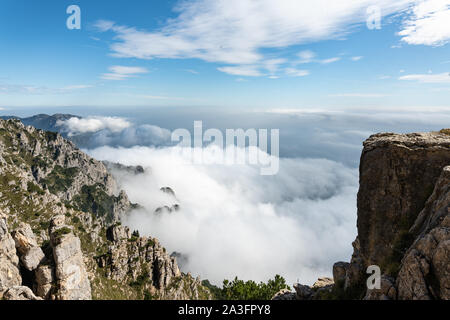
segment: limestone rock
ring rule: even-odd
[[[450,135],[438,133],[430,133],[398,134],[386,133],[372,136],[364,143],[360,166],[360,188],[358,194],[358,236],[360,244],[360,255],[364,267],[371,265],[383,266],[385,260],[394,254],[393,245],[399,238],[402,232],[407,232],[417,218],[429,196],[430,196],[443,168],[450,163]]]
[[[324,278],[320,278],[313,284],[313,288],[316,289],[326,287],[334,284],[334,283],[333,279],[326,277],[322,277]]]
[[[19,270],[19,259],[16,253],[15,243],[8,231],[6,216],[0,211],[0,300],[6,290],[11,287],[18,286],[22,283],[22,279]]]
[[[299,300],[306,300],[310,299],[313,293],[313,290],[309,286],[298,284],[300,283],[297,283],[293,285],[296,293],[296,299]]]
[[[296,300],[296,294],[292,292],[287,289],[283,289],[274,295],[274,297],[270,300]]]
[[[36,290],[35,288],[36,295],[44,299],[49,299],[52,293],[53,283],[54,285],[55,279],[54,272],[53,268],[49,265],[42,265],[37,268],[35,272],[36,284]]]
[[[383,274],[380,280],[380,289],[371,289],[373,290],[368,289],[364,298],[364,300],[395,300],[397,297],[397,293],[395,285],[395,280],[391,277],[384,275]]]
[[[433,192],[419,216],[411,231],[422,231],[403,259],[401,267],[397,280],[398,292],[399,299],[415,299],[419,300],[442,299],[450,300],[450,182],[450,168],[445,166]]]
[[[5,293],[3,297],[5,300],[42,300],[42,298],[36,297],[30,288],[29,288],[25,286],[15,286],[10,288],[5,292]]]
[[[107,239],[114,242],[118,242],[122,240],[126,240],[131,238],[131,233],[130,228],[119,225],[115,225],[108,228],[106,233]]]
[[[44,258],[45,256],[42,250],[38,245],[34,234],[29,224],[21,223],[20,227],[12,233],[15,243],[16,248],[20,254],[20,259],[23,265],[27,270],[32,271],[36,269]]]
[[[338,262],[333,265],[333,279],[334,283],[345,283],[346,275],[347,275],[347,271],[349,268],[349,263],[345,262]]]
[[[51,235],[50,233],[53,249],[53,255],[55,262],[55,272],[58,290],[57,295],[57,299],[62,300],[91,300],[91,290],[90,283],[84,262],[79,238],[75,236],[70,228],[64,224],[64,216],[59,216],[52,219]]]

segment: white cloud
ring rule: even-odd
[[[139,74],[143,74],[148,73],[148,69],[140,67],[118,66],[111,66],[109,69],[110,73],[106,73],[101,76],[102,79],[107,80],[114,80],[116,81],[125,80],[129,78],[134,77]]]
[[[197,58],[208,62],[225,63],[231,66],[218,69],[227,73],[254,76],[267,74],[255,69],[263,68],[266,60],[273,59],[262,53],[262,49],[281,48],[323,40],[341,38],[354,29],[355,25],[364,26],[366,21],[366,9],[372,5],[377,5],[385,16],[406,8],[414,0],[401,0],[397,1],[385,0],[344,0],[340,1],[318,0],[313,3],[308,0],[282,0],[278,1],[268,0],[255,1],[249,0],[193,0],[180,2],[176,8],[176,17],[168,20],[161,29],[150,31],[120,25],[110,21],[98,21],[97,26],[101,32],[112,31],[115,35],[111,49],[114,56],[144,59],[163,58],[179,59],[184,58]],[[305,54],[303,60],[311,59],[311,55]]]
[[[36,95],[51,94],[67,94],[75,91],[90,88],[95,86],[91,85],[69,85],[64,87],[58,88],[43,86],[34,85],[14,84],[0,84],[0,94],[13,94],[17,93],[24,94]]]
[[[415,6],[411,10],[410,16],[404,23],[403,30],[398,33],[402,38],[400,39],[408,44],[417,45],[424,45],[439,46],[444,45],[450,41],[450,4],[448,0],[419,0]]]
[[[183,165],[178,153],[174,153],[172,148],[159,148],[135,147],[130,149],[102,147],[88,152],[96,158],[117,162],[127,165],[142,165],[148,169],[144,175],[128,176],[123,173],[115,173],[121,187],[127,191],[131,201],[141,204],[146,209],[134,211],[124,219],[126,224],[146,235],[157,237],[170,252],[177,251],[187,255],[189,260],[184,269],[220,285],[223,279],[238,276],[243,279],[266,280],[276,274],[282,274],[290,284],[300,279],[302,283],[312,283],[320,276],[330,276],[333,262],[340,260],[349,260],[352,251],[351,244],[356,234],[356,196],[358,185],[358,169],[350,169],[336,162],[320,159],[281,159],[278,176],[264,177],[259,174],[259,168],[246,165],[241,166]],[[152,214],[157,207],[180,203],[181,211],[159,216]],[[161,187],[170,186],[176,193],[176,200],[159,191]],[[214,156],[214,149],[206,148],[207,155]]]
[[[258,69],[257,67],[253,66],[249,65],[251,66],[237,66],[219,67],[218,70],[225,73],[232,75],[243,76],[250,76],[254,77],[257,76],[261,76],[262,74]]]
[[[94,117],[80,118],[75,117],[65,120],[58,120],[56,124],[57,126],[61,127],[63,132],[67,132],[70,135],[98,132],[98,131],[107,129],[112,132],[119,132],[131,126],[130,122],[122,118],[114,117]]]
[[[286,75],[296,77],[302,77],[307,76],[311,73],[307,70],[304,70],[292,68],[286,68],[285,71]]]
[[[313,61],[316,56],[316,54],[312,51],[308,50],[304,50],[299,53],[298,56],[301,59],[297,62],[301,64],[305,63],[309,63]]]
[[[427,73],[429,74],[415,74],[407,75],[399,77],[399,80],[415,81],[423,83],[450,83],[450,73],[431,74]]]
[[[61,88],[61,90],[78,90],[83,89],[90,88],[94,87],[91,85],[71,85]]]
[[[336,62],[341,60],[341,58],[339,57],[332,57],[334,58],[325,59],[320,61],[321,64],[328,64]]]
[[[364,58],[361,56],[355,56],[350,59],[353,61],[358,61]]]
[[[388,96],[386,94],[374,93],[341,93],[339,94],[332,94],[329,96],[336,97],[347,97],[364,98],[379,98]]]

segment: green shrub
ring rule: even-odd
[[[247,281],[240,280],[236,277],[231,283],[228,279],[223,281],[223,288],[218,290],[218,288],[210,285],[210,289],[217,299],[226,300],[269,300],[278,292],[283,289],[289,289],[284,278],[278,275],[276,275],[274,279],[270,279],[267,283],[260,282],[259,284],[251,280]]]

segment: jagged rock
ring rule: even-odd
[[[29,288],[25,286],[15,286],[10,288],[5,292],[5,293],[3,297],[5,300],[42,300],[42,298],[36,297],[30,288]]]
[[[122,240],[126,240],[131,238],[131,232],[129,228],[121,225],[115,225],[108,228],[106,233],[107,239],[114,242],[118,242]]]
[[[167,206],[160,207],[155,210],[155,214],[158,215],[160,215],[165,213],[169,213],[175,212],[180,210],[180,206],[177,204],[176,204],[172,206],[171,207]]]
[[[45,256],[42,250],[38,245],[34,234],[29,224],[21,223],[20,227],[12,233],[15,243],[15,245],[20,255],[20,259],[23,265],[27,270],[32,271],[36,269],[44,258]]]
[[[338,262],[333,265],[333,279],[334,283],[345,283],[345,281],[348,269],[350,264],[346,262]]]
[[[296,299],[299,300],[306,300],[310,299],[313,293],[313,291],[311,288],[311,287],[297,283],[293,285],[296,293]]]
[[[36,290],[35,288],[36,295],[44,299],[49,299],[52,292],[53,285],[55,281],[54,270],[50,265],[42,265],[37,268],[35,272],[36,284]]]
[[[128,173],[132,173],[136,175],[144,173],[145,171],[143,167],[139,165],[137,166],[126,166],[119,163],[114,163],[107,161],[103,161],[103,162],[108,169],[117,170],[122,170],[128,172]]]
[[[50,233],[53,249],[53,255],[55,262],[55,271],[58,287],[57,298],[60,300],[91,300],[91,290],[90,283],[84,262],[79,238],[75,236],[70,228],[64,224],[64,216],[57,216],[52,220]]]
[[[371,136],[364,144],[360,166],[360,188],[358,194],[358,236],[360,244],[360,257],[364,267],[371,265],[384,266],[389,258],[394,255],[393,245],[412,225],[423,208],[426,201],[431,194],[443,168],[450,163],[450,135],[439,133],[430,133],[398,134],[387,133]]]
[[[450,166],[444,168],[433,192],[412,228],[411,231],[421,232],[403,259],[397,280],[398,292],[399,299],[415,299],[419,300],[442,299],[450,300],[450,182]]]
[[[6,290],[11,287],[18,286],[22,283],[22,280],[19,269],[19,259],[16,253],[15,243],[8,231],[7,222],[6,216],[0,211],[0,300]]]
[[[397,297],[397,293],[395,285],[395,281],[394,278],[384,275],[382,275],[380,281],[380,289],[371,289],[373,290],[368,289],[364,298],[364,300],[395,300]]]
[[[168,187],[163,187],[159,189],[164,193],[168,194],[174,197],[175,197],[175,193],[172,188]]]
[[[331,285],[331,287],[334,283],[333,279],[326,277],[322,277],[324,278],[320,278],[313,284],[313,288],[321,288],[326,287]]]
[[[287,289],[283,289],[276,293],[272,299],[270,300],[296,300],[296,294],[292,292]]]
[[[46,299],[131,299],[209,299],[209,290],[202,286],[201,281],[180,272],[175,257],[171,258],[156,239],[141,237],[136,234],[130,235],[129,230],[118,228],[107,231],[109,226],[116,226],[120,221],[120,215],[139,205],[131,204],[125,192],[120,191],[113,177],[107,170],[104,164],[93,159],[79,150],[73,143],[64,139],[58,134],[26,127],[18,120],[0,121],[0,171],[4,179],[0,179],[0,209],[6,212],[13,220],[10,225],[17,225],[23,222],[30,223],[36,231],[35,242],[42,244],[45,257],[38,267],[35,262],[31,267],[32,272],[20,267],[14,241],[6,230],[0,237],[0,298],[5,289],[25,283]],[[133,171],[137,174],[143,173],[143,167],[135,167]],[[16,230],[17,239],[21,244],[22,233]],[[180,209],[177,204],[171,203],[171,211]],[[33,249],[41,256],[40,248],[32,244]],[[22,278],[19,271],[24,273]]]

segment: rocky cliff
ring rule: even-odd
[[[142,237],[120,224],[120,216],[138,205],[129,202],[125,192],[118,189],[116,182],[103,163],[91,158],[79,150],[75,145],[58,134],[39,130],[22,124],[19,120],[0,120],[0,299],[54,299],[61,300],[98,299],[210,299],[210,292],[200,284],[200,280],[180,272],[175,258],[171,257],[157,239]]]
[[[407,134],[402,135],[389,133],[371,136],[364,144],[360,166],[360,186],[357,203],[358,211],[358,235],[353,244],[354,252],[350,263],[338,262],[333,267],[333,278],[326,282],[320,281],[311,287],[295,284],[296,293],[280,293],[274,298],[279,299],[293,298],[303,299],[450,299],[450,135],[448,129],[440,132]],[[367,290],[366,281],[369,276],[366,272],[367,267],[377,265],[381,271],[380,289]]]

